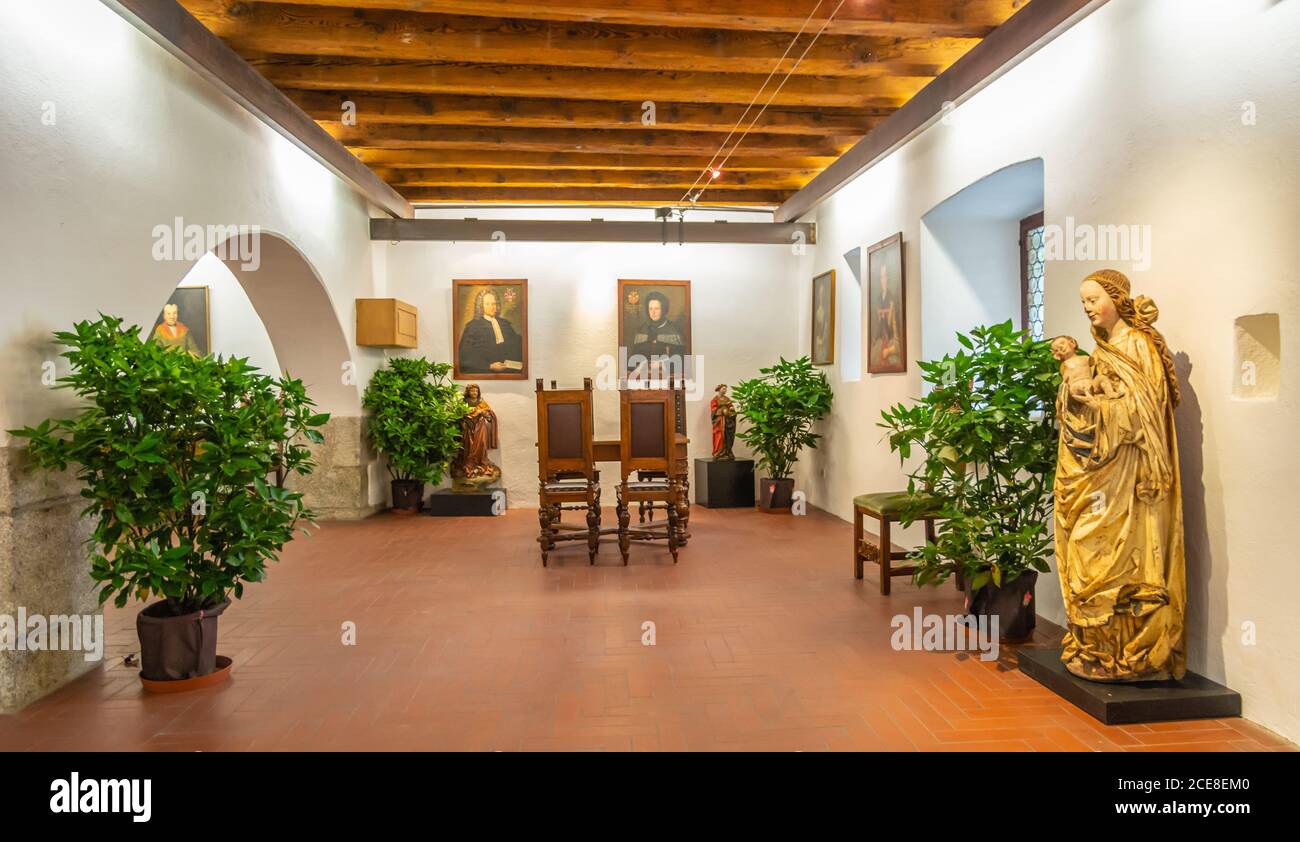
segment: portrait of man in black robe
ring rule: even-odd
[[[458,374],[517,374],[523,371],[523,339],[510,322],[500,315],[499,295],[493,289],[483,289],[476,294],[473,317],[466,323],[459,340],[457,364]]]

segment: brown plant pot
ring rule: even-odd
[[[990,582],[969,596],[967,610],[974,616],[986,615],[998,617],[1000,641],[1006,643],[1020,643],[1028,641],[1032,637],[1036,622],[1036,603],[1034,593],[1038,572],[1028,571],[999,587]]]
[[[794,482],[793,478],[777,479],[765,477],[759,480],[759,500],[757,505],[759,509],[767,513],[776,514],[790,514],[791,510]]]
[[[425,484],[417,480],[392,480],[391,484],[392,504],[394,512],[402,514],[414,514],[419,512],[423,501]]]
[[[142,680],[161,682],[188,680],[206,676],[218,670],[216,651],[219,615],[231,604],[227,599],[221,604],[190,613],[175,615],[167,602],[161,601],[148,606],[137,614],[137,629],[141,650],[141,666],[140,673]]]

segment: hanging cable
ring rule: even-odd
[[[734,128],[724,141],[718,152],[714,155],[705,171],[711,172],[720,172],[727,162],[734,154],[747,135],[754,127],[767,109],[779,94],[781,90],[817,41],[842,7],[847,0],[841,0],[828,17],[824,20],[821,27],[809,42],[794,64],[782,79],[776,89],[763,105],[759,112],[745,129],[732,148],[723,159],[722,163],[717,166],[716,171],[713,167],[713,163],[725,148],[727,142],[734,133]],[[683,198],[683,202],[690,197],[690,193],[695,187],[703,176],[703,171]],[[707,182],[705,187],[701,188],[699,192],[695,197],[690,199],[691,203],[696,202],[708,187]],[[751,102],[750,106],[746,108],[746,114],[752,108],[753,102]],[[803,30],[801,26],[800,33],[795,36],[796,41]],[[817,6],[810,15],[809,20],[816,11]],[[763,88],[760,87],[759,94],[761,94]],[[818,0],[818,8],[820,5],[821,0]],[[792,47],[795,41],[791,41]],[[790,49],[787,48],[787,55]],[[769,81],[772,75],[769,74]],[[763,86],[766,87],[766,80]],[[741,115],[743,121],[744,114]],[[781,60],[784,60],[784,54]]]
[[[818,0],[813,10],[809,14],[757,91],[709,162],[683,196],[678,204],[684,204],[705,173],[713,171],[713,165],[752,108],[768,84],[781,66],[815,14],[824,0]]]

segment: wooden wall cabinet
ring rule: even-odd
[[[394,298],[356,299],[356,342],[358,346],[389,348],[416,348],[418,344],[418,310],[413,306]]]

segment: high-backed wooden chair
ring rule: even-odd
[[[593,456],[593,415],[592,380],[587,378],[582,389],[545,389],[541,378],[536,380],[538,423],[539,500],[540,543],[543,567],[547,565],[548,555],[558,541],[587,540],[590,563],[594,564],[600,536],[600,489]],[[561,523],[561,513],[564,507],[586,510],[586,527]]]
[[[688,536],[690,508],[689,472],[689,461],[684,457],[683,448],[679,446],[677,479],[680,496],[678,503],[678,513],[681,523],[679,538],[681,545],[686,545]],[[686,436],[686,405],[685,384],[674,389],[674,419],[676,433],[680,436]],[[653,521],[656,510],[665,510],[664,505],[648,502],[640,502],[638,506],[638,521],[643,523],[648,519]],[[656,471],[638,471],[637,476],[638,480],[648,480],[663,479],[663,473]]]
[[[621,390],[620,482],[616,502],[619,521],[619,544],[624,564],[628,562],[631,541],[652,541],[666,539],[675,564],[682,533],[679,511],[681,497],[676,441],[675,394],[673,389],[633,389]],[[667,512],[667,523],[630,526],[630,504],[643,502],[661,505]],[[641,471],[658,473],[654,479],[639,479]]]

